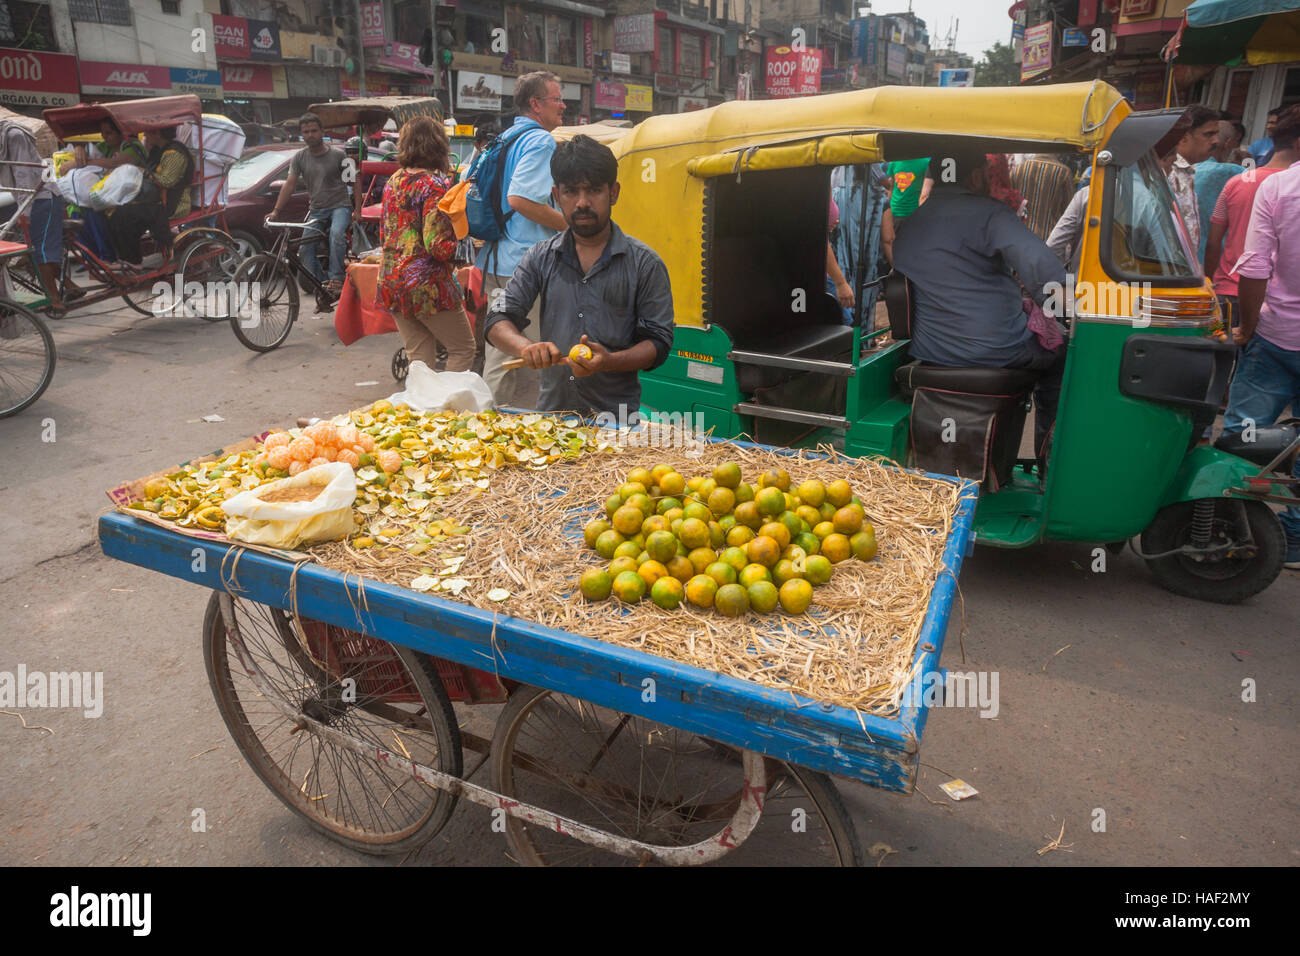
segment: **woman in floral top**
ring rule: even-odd
[[[453,181],[449,171],[449,145],[444,128],[429,117],[416,117],[405,123],[399,135],[397,160],[401,168],[389,178],[384,190],[382,208],[383,259],[377,289],[379,302],[392,313],[411,361],[421,360],[434,369],[439,342],[449,352],[446,371],[465,371],[471,368],[475,353],[474,335],[462,307],[462,295],[449,265],[458,244],[450,220],[436,206]]]

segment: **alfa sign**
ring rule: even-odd
[[[79,100],[76,57],[69,55],[11,49],[0,49],[0,102],[15,105],[49,107],[73,105]]]
[[[818,49],[794,50],[787,45],[768,49],[766,57],[766,90],[772,97],[792,97],[820,93],[823,50]]]
[[[164,96],[172,94],[172,83],[169,67],[114,63],[102,63],[87,61],[79,61],[82,92],[88,94],[140,97]]]

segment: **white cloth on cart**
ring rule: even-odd
[[[247,137],[239,124],[225,116],[205,113],[201,115],[202,129],[202,154],[201,158],[202,182],[196,189],[195,204],[205,207],[218,203],[224,206],[229,201],[226,174],[230,166],[241,157]],[[197,124],[189,122],[178,125],[177,138],[190,149],[198,166],[200,161]]]
[[[88,165],[84,167],[73,168],[56,180],[56,185],[66,201],[78,206],[90,206],[90,198],[91,192],[96,183],[105,176],[105,171],[102,167]]]
[[[132,201],[141,190],[143,183],[143,172],[139,167],[128,164],[116,168],[100,181],[94,184],[87,198],[86,205],[95,210],[102,210],[124,205]]]

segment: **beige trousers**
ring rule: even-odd
[[[497,405],[526,409],[536,409],[540,396],[540,373],[536,370],[525,368],[506,371],[501,365],[512,357],[494,346],[491,342],[486,342],[483,378],[491,390]],[[540,341],[541,301],[540,295],[527,315],[530,322],[522,333],[533,342]],[[491,308],[493,290],[504,288],[510,277],[484,274],[484,293]]]
[[[469,371],[474,361],[476,348],[472,329],[462,309],[458,308],[426,315],[406,316],[395,310],[392,314],[401,336],[410,361],[422,361],[433,371],[436,367],[438,342],[448,350],[446,371]]]

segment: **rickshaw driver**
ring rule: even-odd
[[[626,235],[611,219],[611,208],[618,200],[617,161],[608,147],[582,135],[558,145],[551,159],[552,194],[569,228],[530,247],[501,293],[494,296],[485,321],[485,336],[497,348],[543,373],[539,410],[612,414],[620,425],[634,425],[639,417],[640,385],[637,372],[658,367],[667,359],[674,335],[672,296],[666,265],[648,245]],[[539,295],[543,298],[538,343],[524,335],[529,312]],[[569,349],[586,344],[592,357],[568,357]]]
[[[1065,268],[1045,242],[1024,225],[1008,207],[990,197],[984,154],[972,152],[934,158],[939,173],[928,201],[908,218],[908,227],[899,234],[894,245],[894,266],[911,281],[916,295],[910,354],[925,364],[950,367],[1020,368],[1045,370],[1035,388],[1035,447],[1040,455],[1056,415],[1065,361],[1065,345],[1051,351],[1042,346],[1029,326],[1023,303],[1022,287],[1040,307],[1048,298],[1055,282],[1060,289],[1066,282]],[[942,165],[949,160],[955,165],[953,182],[945,182]]]

